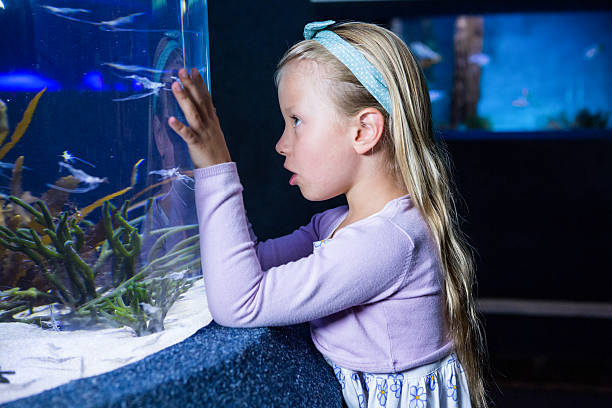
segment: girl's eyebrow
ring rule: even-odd
[[[295,108],[295,106],[293,105],[291,105],[289,106],[284,109],[281,108],[281,110],[283,110],[289,112],[294,110]]]

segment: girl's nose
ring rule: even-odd
[[[281,155],[286,156],[287,152],[287,147],[286,138],[284,137],[284,133],[282,134],[280,138],[275,147],[276,151]]]

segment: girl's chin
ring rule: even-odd
[[[298,186],[300,189],[301,194],[304,198],[310,201],[324,201],[335,197],[334,195],[326,194],[322,192],[309,191],[308,189],[299,185]]]

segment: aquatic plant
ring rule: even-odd
[[[577,114],[574,121],[573,127],[582,128],[605,128],[607,124],[610,114],[609,112],[596,112],[592,113],[587,109],[581,109]]]
[[[34,263],[51,287],[49,291],[43,292],[35,288],[24,290],[14,288],[0,292],[0,321],[15,321],[41,323],[49,322],[50,316],[37,316],[33,314],[34,305],[61,302],[70,313],[61,318],[69,324],[76,325],[102,321],[131,326],[138,335],[163,330],[163,321],[167,312],[177,298],[191,286],[191,281],[187,276],[189,271],[199,266],[199,243],[197,234],[181,241],[163,255],[160,250],[171,235],[197,229],[197,225],[190,225],[158,229],[150,232],[150,236],[158,236],[150,250],[145,264],[141,266],[141,252],[143,237],[137,226],[150,216],[151,198],[146,206],[145,215],[132,220],[127,220],[129,201],[124,201],[119,210],[107,200],[102,204],[102,225],[106,239],[96,248],[86,244],[86,229],[95,230],[96,225],[64,210],[57,217],[53,217],[47,205],[40,199],[31,205],[15,196],[10,196],[9,200],[29,214],[33,220],[29,227],[21,227],[14,230],[6,226],[0,226],[0,245],[11,251],[23,253],[29,262]],[[104,285],[105,275],[109,262],[111,279]]]
[[[588,109],[584,108],[578,111],[573,121],[569,119],[567,114],[565,111],[561,112],[558,116],[549,118],[547,125],[547,128],[558,129],[601,129],[606,128],[610,116],[609,112],[600,111],[591,113]]]
[[[44,88],[34,96],[28,105],[21,121],[19,122],[12,135],[10,141],[3,145],[2,144],[8,133],[8,131],[0,132],[0,160],[9,152],[22,137],[29,126],[40,98],[47,88]]]
[[[41,200],[36,201],[39,210],[20,199],[10,195],[9,200],[27,211],[40,227],[17,228],[16,232],[7,227],[0,226],[0,244],[13,251],[22,252],[38,266],[41,272],[54,288],[57,296],[62,303],[74,309],[87,301],[96,297],[93,270],[78,254],[84,243],[85,233],[75,219],[69,220],[68,213],[64,211],[59,220],[55,221],[45,203]],[[70,282],[70,291],[63,283],[59,276],[61,269],[68,274]],[[47,237],[45,241],[50,240],[51,245],[46,245],[42,239]],[[42,229],[43,235],[38,233]]]
[[[484,117],[474,114],[466,119],[465,125],[467,129],[482,130],[491,130],[492,126],[490,120]]]
[[[63,322],[74,325],[102,322],[129,326],[139,335],[163,330],[163,321],[169,309],[179,296],[189,288],[192,282],[186,272],[199,267],[199,243],[197,235],[181,241],[163,255],[160,250],[170,235],[197,229],[197,225],[171,227],[147,232],[147,238],[158,236],[152,246],[145,264],[141,266],[143,235],[137,226],[150,218],[151,198],[136,206],[129,207],[129,201],[124,201],[119,210],[109,201],[132,191],[137,181],[137,171],[142,159],[133,166],[130,186],[103,197],[78,211],[62,211],[71,192],[75,191],[82,180],[72,175],[61,178],[39,199],[22,189],[21,181],[24,159],[22,155],[13,164],[10,184],[11,196],[0,196],[0,283],[6,290],[0,291],[0,322],[24,322],[57,326],[53,316],[34,313],[36,306],[61,303],[69,313],[61,316]],[[0,158],[4,157],[21,138],[30,124],[38,102],[46,87],[33,98],[8,143],[2,145],[8,133],[8,125],[0,128]],[[84,218],[91,212],[102,206],[102,219],[96,225]],[[133,220],[128,220],[128,212],[133,209],[145,207],[145,214]],[[134,198],[174,179],[169,178],[136,194]],[[105,282],[105,272],[110,268],[111,282]],[[28,289],[23,290],[20,283],[25,283]]]

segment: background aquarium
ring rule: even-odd
[[[611,128],[612,90],[612,55],[609,50],[612,43],[612,12],[553,12],[404,17],[400,16],[391,19],[391,28],[408,44],[424,70],[430,91],[434,124],[439,130],[459,130],[472,129],[496,132],[530,132]]]
[[[163,320],[172,303],[191,286],[200,269],[191,162],[183,142],[166,124],[170,115],[181,116],[170,89],[180,67],[196,67],[210,85],[206,0],[2,0],[0,7],[0,172],[0,322],[29,322],[56,329],[94,325],[128,325],[139,335],[163,330]]]

